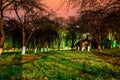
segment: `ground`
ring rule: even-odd
[[[120,78],[120,50],[118,49],[106,49],[102,51],[104,52],[99,53],[97,50],[92,50],[91,52],[83,51],[51,51],[44,53],[39,53],[35,54],[29,53],[25,55],[20,55],[20,52],[10,53],[5,53],[0,56],[0,80],[20,80],[18,79],[27,80],[119,80]]]

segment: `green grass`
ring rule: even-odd
[[[119,80],[120,78],[120,65],[115,65],[111,63],[97,55],[95,54],[99,54],[95,51],[90,52],[84,51],[51,51],[46,53],[30,54],[24,55],[24,56],[17,53],[15,54],[4,54],[0,56],[0,80],[10,80],[8,79],[15,80],[20,80],[18,79],[27,80],[66,80]],[[115,55],[114,54],[116,51],[118,57],[119,53],[120,50],[116,49],[117,50],[111,49],[113,50],[105,50],[104,49],[103,54]]]

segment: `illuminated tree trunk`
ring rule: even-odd
[[[24,23],[26,23],[26,16],[29,11],[26,12],[24,18],[24,22],[22,22],[22,20],[19,15],[17,9],[18,8],[15,8],[15,12],[17,16],[20,21],[22,29],[22,46],[23,44],[22,49],[22,54],[23,56],[26,52],[26,47],[29,41],[29,38],[30,40],[32,33],[33,35],[34,30],[32,30],[32,31],[28,37],[26,41],[25,28],[25,26],[28,26]]]
[[[3,2],[4,1],[0,0],[0,56],[2,54],[4,45],[5,37],[3,26],[3,8],[2,10],[3,6]]]
[[[0,56],[2,54],[4,45],[5,37],[4,31],[3,28],[3,24],[2,26],[3,22],[1,18],[0,21]]]
[[[28,36],[27,41],[25,38],[26,34],[25,36],[25,31],[24,27],[22,27],[22,31],[23,41],[22,54],[23,55],[24,55],[26,51],[26,47],[34,31],[31,31],[30,35]]]
[[[22,50],[22,55],[25,55],[26,50],[26,46],[23,45]]]
[[[25,38],[25,31],[23,27],[22,29],[22,34],[23,44],[22,51],[22,55],[24,55],[26,51]]]
[[[37,53],[37,48],[36,46],[34,53]]]

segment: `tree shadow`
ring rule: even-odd
[[[115,55],[113,54],[115,53],[108,54],[101,52],[92,52],[93,54],[97,56],[101,59],[105,61],[114,65],[120,66],[120,57]]]
[[[2,55],[1,54],[3,61],[4,59],[4,63],[2,60],[2,63],[0,65],[1,66],[0,73],[0,80],[21,80],[22,78],[22,63],[21,65],[22,58],[22,54],[21,56],[20,52],[14,52],[16,53],[10,52],[12,53],[6,53]],[[8,56],[9,54],[9,58]]]
[[[88,65],[84,65],[83,69],[81,70],[80,74],[85,74],[86,78],[86,79],[91,77],[87,76],[90,75],[97,79],[98,78],[102,78],[104,80],[112,79],[119,80],[120,78],[119,73],[120,75],[120,71],[114,71],[110,68],[108,66],[104,66],[101,68],[94,66]]]

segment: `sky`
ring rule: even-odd
[[[76,16],[77,14],[76,15],[76,10],[72,8],[70,8],[68,9],[66,5],[67,4],[61,4],[63,3],[62,0],[43,0],[43,3],[47,5],[45,6],[47,6],[57,13],[57,16],[67,18],[70,16]]]
[[[64,0],[42,0],[42,3],[46,5],[48,7],[55,12],[56,12],[57,16],[59,17],[63,17],[67,19],[69,16],[77,16],[76,11],[75,9],[71,8],[68,9],[66,5],[67,4],[62,4]],[[8,12],[4,13],[5,15],[13,17],[13,18],[17,16],[13,14],[15,14],[13,10],[13,12],[9,12],[8,14]],[[21,14],[23,13],[21,12],[20,12]]]

